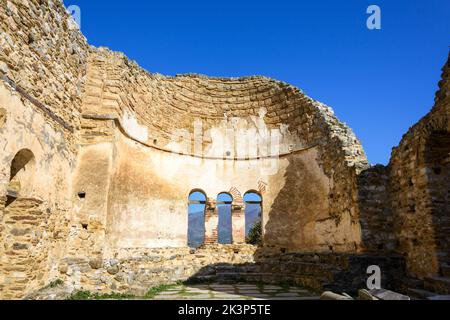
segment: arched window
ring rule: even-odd
[[[204,244],[205,237],[205,215],[207,196],[202,191],[198,190],[193,190],[189,196],[188,217],[188,246],[192,248],[197,248]]]
[[[10,176],[10,180],[7,189],[7,199],[6,206],[8,206],[14,202],[19,196],[23,196],[27,193],[31,191],[33,183],[32,182],[34,175],[35,158],[33,152],[27,149],[23,149],[17,153],[11,163]]]
[[[222,193],[218,195],[217,201],[218,219],[219,220],[218,225],[218,243],[223,244],[233,244],[232,229],[232,209],[233,197],[228,193]]]
[[[244,195],[245,209],[245,234],[247,243],[256,244],[254,245],[261,243],[262,221],[262,198],[260,194],[254,191],[249,191]]]

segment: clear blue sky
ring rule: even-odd
[[[301,88],[308,95],[333,107],[338,117],[349,125],[362,141],[371,163],[387,163],[392,149],[408,129],[431,109],[443,66],[448,56],[450,41],[450,0],[348,0],[344,1],[322,0],[263,1],[259,0],[213,0],[169,1],[139,0],[119,1],[65,0],[65,5],[79,5],[82,13],[82,30],[91,44],[123,52],[149,71],[170,75],[182,73],[200,73],[212,76],[233,76],[264,75],[288,82]],[[371,31],[366,28],[366,9],[373,3],[382,8],[382,31]]]

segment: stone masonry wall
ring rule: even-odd
[[[359,194],[358,201],[360,213],[360,220],[362,231],[362,240],[364,250],[370,252],[378,252],[393,253],[397,248],[397,241],[394,234],[393,225],[394,219],[391,207],[391,202],[389,186],[390,171],[388,167],[380,165],[369,168],[362,172],[358,177],[358,186]]]
[[[143,296],[150,288],[163,284],[175,283],[179,281],[185,281],[194,276],[207,277],[202,280],[207,280],[208,276],[215,275],[214,265],[219,264],[227,265],[253,263],[256,247],[249,245],[241,245],[237,246],[231,245],[212,245],[195,250],[187,248],[169,248],[153,249],[133,248],[117,250],[102,258],[83,259],[65,258],[59,267],[60,273],[58,277],[64,281],[71,291],[82,290],[87,290],[106,293],[115,292],[131,293]]]
[[[301,221],[299,228],[306,228],[321,235],[329,235],[319,239],[321,250],[353,251],[358,250],[360,240],[359,213],[356,203],[357,197],[356,177],[358,172],[367,167],[367,160],[359,142],[351,130],[337,120],[330,108],[306,96],[299,89],[284,83],[262,77],[252,77],[235,79],[213,78],[196,75],[184,75],[169,77],[148,73],[122,55],[102,48],[91,54],[89,58],[85,97],[83,103],[83,123],[89,123],[89,129],[93,134],[86,136],[93,144],[110,139],[104,124],[109,121],[115,121],[121,132],[144,147],[166,152],[178,152],[203,158],[218,156],[232,161],[239,156],[240,148],[231,146],[227,155],[215,147],[216,140],[228,129],[253,129],[256,135],[278,128],[281,136],[280,152],[287,155],[292,154],[292,159],[288,159],[288,179],[295,179],[295,174],[305,165],[300,162],[293,163],[294,154],[306,148],[318,149],[315,159],[311,158],[311,164],[316,162],[328,181],[327,186],[317,189],[327,193],[326,197],[317,197],[312,202],[311,197],[300,196],[299,201],[306,201],[310,204],[318,203],[327,210],[327,214],[316,213],[316,221]],[[264,221],[268,242],[277,242],[278,246],[295,250],[295,242],[304,242],[304,236],[294,231],[288,233],[282,225],[285,220],[294,220],[303,215],[301,203],[292,205],[292,199],[287,195],[300,186],[297,179],[285,187],[280,194],[274,193],[269,196],[276,198],[276,205],[265,208],[264,212],[268,215]],[[193,129],[196,120],[201,120],[204,138],[201,151],[195,149],[193,139],[195,133]],[[172,141],[173,133],[184,129],[183,142],[188,145],[187,149]],[[313,244],[318,242],[311,237],[306,240]],[[257,188],[258,178],[255,179],[253,188]],[[229,190],[234,185],[227,185],[225,190]],[[272,179],[277,188],[280,183]],[[193,188],[204,188],[201,184]],[[247,138],[236,136],[237,140]],[[173,162],[181,162],[180,157]]]
[[[180,281],[203,282],[219,282],[223,283],[238,282],[277,284],[284,283],[307,287],[319,293],[328,290],[344,291],[356,295],[358,289],[365,286],[367,279],[367,268],[372,265],[379,265],[383,269],[382,288],[394,289],[399,286],[404,276],[404,262],[400,256],[359,255],[327,253],[287,253],[271,252],[248,245],[207,245],[196,250],[187,248],[139,249],[123,249],[115,251],[111,256],[106,256],[102,259],[64,259],[61,264],[59,277],[64,283],[61,299],[81,290],[103,293],[130,293],[142,297],[153,287],[163,284],[172,284]],[[32,299],[48,298],[52,296],[45,289],[28,296]]]
[[[0,71],[5,74],[34,98],[47,107],[54,114],[62,120],[70,127],[74,129],[79,127],[81,102],[87,58],[89,47],[85,39],[63,5],[60,0],[0,0]]]
[[[390,187],[392,195],[392,206],[394,217],[394,228],[395,234],[399,241],[399,251],[406,256],[407,267],[410,275],[421,278],[439,274],[441,266],[449,259],[448,244],[450,240],[448,231],[450,224],[449,219],[450,213],[448,176],[449,172],[448,162],[450,150],[449,144],[450,128],[450,59],[443,69],[442,80],[439,85],[440,89],[436,96],[436,104],[432,111],[417,124],[409,130],[398,147],[394,149],[390,163],[391,173]]]
[[[0,7],[0,286],[0,298],[18,298],[47,284],[57,270],[59,261],[65,254],[72,205],[70,197],[71,191],[71,175],[75,166],[78,146],[77,133],[81,119],[80,114],[87,55],[90,48],[60,1],[42,0],[0,0]],[[33,155],[33,166],[27,170],[28,180],[16,179],[11,189],[13,159],[23,150]]]

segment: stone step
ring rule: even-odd
[[[246,276],[256,276],[256,277],[268,275],[274,275],[271,273],[266,273],[248,272],[218,272],[216,273],[217,277],[228,277],[232,278]]]
[[[419,279],[407,278],[406,278],[402,280],[403,286],[407,291],[408,288],[419,289],[424,290],[424,281]]]
[[[408,288],[406,294],[412,298],[423,300],[425,300],[429,298],[438,295],[434,292],[432,292],[425,290],[420,289],[416,289]]]
[[[207,283],[216,281],[216,275],[208,275],[204,276],[193,276],[188,279],[188,282],[192,282]]]
[[[441,295],[446,295],[450,294],[450,278],[444,277],[431,277],[425,279],[425,290],[435,292]]]
[[[272,273],[292,274],[301,275],[305,275],[328,278],[331,281],[333,278],[335,273],[339,271],[335,268],[329,265],[317,263],[301,262],[293,262],[286,265],[274,264],[264,264],[261,269],[261,272]]]
[[[441,274],[445,277],[449,277],[450,279],[450,264],[446,263],[442,263],[444,264],[441,264]]]

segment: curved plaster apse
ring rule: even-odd
[[[265,245],[298,250],[348,251],[357,249],[360,242],[358,209],[353,200],[357,196],[355,173],[367,167],[368,163],[360,142],[349,128],[335,117],[331,108],[306,96],[302,91],[289,84],[263,77],[229,78],[211,78],[199,75],[183,75],[171,77],[148,73],[119,54],[101,48],[91,58],[89,74],[102,74],[104,78],[100,108],[103,118],[113,119],[119,133],[114,141],[114,172],[108,198],[108,219],[113,227],[110,231],[122,246],[186,246],[187,240],[188,221],[185,196],[196,187],[211,195],[235,188],[241,192],[248,190],[258,190],[264,198],[262,219]],[[84,112],[88,113],[93,105],[86,103]],[[116,80],[119,73],[122,80]],[[91,89],[88,84],[87,95]]]

